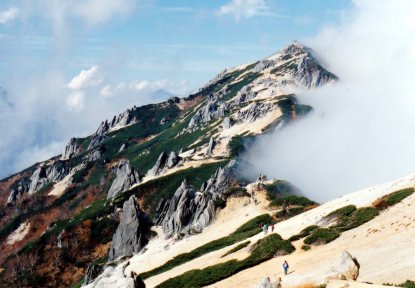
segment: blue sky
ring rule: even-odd
[[[281,0],[165,1],[147,0],[42,0],[34,1],[16,0],[12,1],[2,0],[0,6],[0,85],[6,92],[0,94],[0,129],[9,132],[0,139],[0,177],[10,174],[31,164],[62,152],[70,137],[92,134],[101,121],[130,107],[160,100],[160,90],[183,96],[197,89],[225,68],[260,59],[278,50],[293,40],[303,40],[314,36],[326,26],[335,25],[353,5],[347,0],[303,0],[299,1]]]
[[[170,79],[174,81],[187,81],[190,89],[198,87],[224,68],[261,58],[277,50],[291,41],[311,36],[324,26],[337,21],[341,12],[349,5],[348,1],[340,0],[268,1],[240,1],[240,5],[221,13],[221,8],[239,1],[116,1],[127,8],[111,7],[114,11],[100,21],[93,20],[94,10],[85,15],[78,15],[70,11],[76,4],[69,4],[63,9],[60,16],[50,15],[56,7],[51,7],[51,1],[42,1],[44,5],[27,4],[27,1],[3,1],[0,7],[3,11],[13,8],[18,10],[15,18],[0,26],[0,32],[2,36],[1,61],[1,81],[5,82],[17,59],[26,59],[24,72],[37,74],[52,68],[62,69],[67,77],[75,76],[81,70],[96,65],[115,65],[118,72],[111,75],[121,81],[137,79],[148,80]],[[252,7],[253,12],[245,12],[243,5]],[[81,1],[67,1],[74,3]]]

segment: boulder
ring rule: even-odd
[[[131,166],[128,160],[122,160],[118,165],[116,172],[116,177],[113,182],[109,190],[107,195],[107,199],[111,198],[127,190],[135,184],[140,182],[140,178],[138,172],[133,168]]]
[[[341,256],[339,265],[337,267],[333,267],[326,277],[326,280],[330,280],[334,279],[339,280],[351,280],[355,281],[358,277],[359,275],[360,265],[357,260],[357,259],[352,256],[349,252],[345,251],[344,251]]]
[[[225,129],[229,129],[232,125],[231,119],[229,117],[225,117],[222,123],[222,128]]]
[[[352,256],[349,252],[345,251],[344,251],[341,256],[340,266],[339,264],[338,270],[341,280],[357,280],[357,279],[359,275],[360,265],[357,260],[357,259]]]
[[[135,196],[131,196],[123,205],[123,213],[122,211],[120,222],[114,235],[109,253],[109,260],[111,261],[123,256],[129,257],[137,253],[142,250],[149,240],[149,231],[152,224],[147,216],[140,208],[137,203]]]
[[[180,158],[177,154],[176,152],[172,151],[169,156],[167,160],[166,167],[170,169],[177,165],[180,160]]]
[[[277,286],[273,285],[275,283],[272,283],[269,277],[265,277],[260,283],[259,285],[255,286],[255,288],[274,288]]]

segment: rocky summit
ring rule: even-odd
[[[382,283],[408,280],[415,270],[407,268],[414,250],[410,244],[415,236],[413,213],[415,176],[411,176],[346,195],[321,205],[303,196],[300,188],[282,179],[269,179],[249,168],[256,163],[248,163],[243,156],[257,139],[296,121],[305,121],[314,108],[298,101],[294,93],[336,84],[337,76],[323,67],[315,57],[313,50],[297,42],[293,42],[267,58],[224,70],[196,92],[181,98],[174,96],[161,103],[129,108],[120,114],[103,120],[92,135],[70,139],[62,154],[35,164],[0,181],[0,287],[248,287],[324,287],[328,285],[369,285],[361,282]],[[396,252],[396,245],[408,245],[407,253]],[[285,260],[288,265],[285,272],[282,266]]]

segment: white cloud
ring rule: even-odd
[[[92,66],[91,68],[87,70],[83,70],[69,82],[67,86],[68,88],[73,90],[82,89],[90,87],[95,87],[99,85],[102,81],[102,79],[100,73],[100,67],[98,66]]]
[[[72,7],[74,14],[80,17],[90,24],[93,25],[101,24],[106,22],[117,15],[122,15],[128,14],[132,9],[133,11],[135,0],[85,0],[83,1],[73,1],[75,2]]]
[[[232,0],[232,1],[220,7],[216,14],[223,16],[229,15],[234,17],[237,20],[244,18],[248,18],[259,15],[264,15],[269,13],[269,8],[267,4],[264,0]]]
[[[75,91],[77,92],[72,92],[68,94],[65,100],[65,103],[68,108],[73,111],[78,111],[78,112],[84,109],[85,103],[85,93],[82,91]]]
[[[0,12],[0,24],[5,24],[15,19],[18,15],[18,9],[14,8],[9,8],[9,9],[1,11]]]
[[[327,63],[326,67],[340,77],[340,81],[336,85],[301,94],[300,101],[314,106],[314,112],[306,117],[288,126],[279,133],[264,137],[248,154],[251,161],[257,165],[260,171],[271,177],[289,180],[299,187],[306,195],[319,201],[324,201],[366,187],[398,178],[415,172],[415,150],[413,146],[415,131],[415,115],[412,110],[415,106],[413,72],[415,65],[415,2],[402,0],[388,1],[367,0],[355,1],[351,11],[347,11],[339,24],[325,29],[306,44],[315,50]]]

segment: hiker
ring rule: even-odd
[[[282,266],[283,266],[285,276],[286,275],[287,275],[289,267],[289,265],[287,261],[285,260]]]
[[[271,227],[271,232],[275,231],[274,230],[274,224],[272,224]]]

